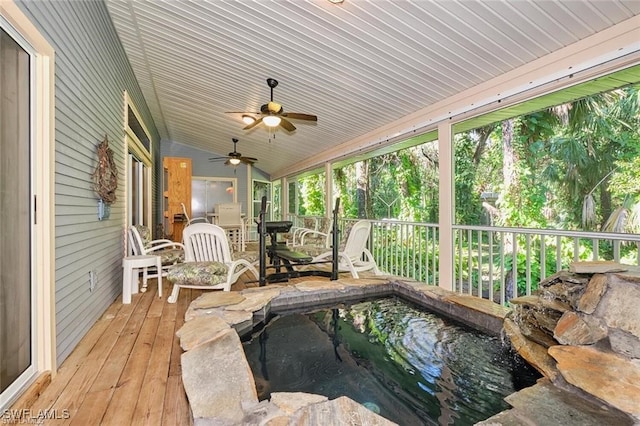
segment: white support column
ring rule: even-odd
[[[326,162],[325,165],[325,216],[330,218],[334,207],[333,193],[332,172],[332,162]]]
[[[288,220],[289,210],[289,197],[288,178],[284,177],[281,180],[281,209],[282,215],[281,220]]]
[[[254,216],[256,212],[253,211],[254,206],[253,203],[253,195],[252,168],[251,164],[247,164],[247,180],[246,184],[247,190],[246,196],[247,216],[250,220]]]
[[[453,290],[453,266],[454,262],[453,253],[453,232],[452,228],[454,217],[455,205],[454,182],[453,178],[454,174],[454,170],[452,132],[452,125],[447,121],[438,125],[439,167],[439,276],[438,285],[448,290]]]

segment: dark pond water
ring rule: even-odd
[[[245,344],[245,352],[255,377],[260,399],[268,399],[271,392],[304,392],[324,395],[331,399],[345,395],[400,425],[440,424],[445,425],[472,425],[509,407],[502,399],[517,390],[534,384],[539,375],[501,343],[500,339],[488,336],[396,298],[389,298],[304,314],[290,314],[274,318],[264,329]]]

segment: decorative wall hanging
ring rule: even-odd
[[[104,139],[97,147],[98,157],[98,164],[93,174],[94,185],[94,189],[104,203],[109,205],[116,201],[116,191],[118,184],[118,172],[116,164],[113,158],[113,151],[109,148],[107,134]]]

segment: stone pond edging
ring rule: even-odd
[[[195,425],[291,425],[342,424],[363,425],[393,425],[394,423],[376,414],[346,396],[330,400],[324,396],[300,393],[272,393],[269,401],[259,401],[254,378],[245,356],[240,337],[248,333],[271,314],[279,314],[305,307],[320,307],[369,298],[396,294],[493,335],[500,335],[502,323],[509,310],[489,301],[472,296],[455,294],[434,286],[403,280],[393,277],[377,277],[356,279],[341,279],[337,281],[307,281],[293,285],[252,288],[237,292],[208,292],[192,302],[185,315],[185,323],[176,334],[184,351],[181,357],[183,383],[190,405]]]
[[[504,322],[505,333],[519,354],[556,386],[574,393],[603,406],[610,412],[619,412],[622,424],[640,424],[640,268],[608,261],[574,262],[568,270],[561,271],[543,280],[540,284],[537,294],[512,299],[513,311]],[[623,416],[628,416],[627,423]]]
[[[259,401],[255,380],[244,354],[241,339],[272,314],[284,314],[302,308],[319,308],[381,296],[396,295],[492,335],[506,337],[514,349],[545,376],[535,385],[504,398],[513,408],[484,421],[480,425],[540,424],[571,424],[579,418],[582,425],[616,424],[620,426],[640,423],[640,361],[637,357],[640,326],[640,268],[627,273],[609,272],[605,285],[602,272],[583,272],[579,279],[571,278],[566,270],[541,282],[541,294],[514,301],[514,310],[474,296],[454,293],[438,287],[394,277],[378,277],[332,281],[312,280],[290,285],[272,285],[235,292],[207,292],[192,302],[185,315],[185,324],[177,333],[182,349],[182,377],[195,425],[316,425],[320,424],[387,425],[395,424],[346,397],[329,400],[325,396],[302,393],[272,393],[270,400]],[[566,344],[561,345],[549,340],[546,346],[532,341],[522,334],[514,324],[524,307],[542,306],[559,312],[554,319],[560,326],[555,337]],[[574,299],[554,301],[547,290],[563,280],[569,283],[559,299],[569,295]],[[591,344],[602,337],[603,323],[619,352],[610,351],[611,346]],[[588,331],[584,326],[595,322],[584,316],[599,313],[595,331]],[[590,378],[604,379],[596,389],[583,386]],[[572,303],[579,307],[579,312],[566,314],[565,320],[557,321]],[[616,308],[610,304],[613,299],[623,306]],[[606,295],[606,288],[613,288],[614,293]],[[589,290],[576,287],[576,282]],[[594,366],[603,367],[596,373]]]

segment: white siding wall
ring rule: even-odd
[[[123,91],[127,90],[134,101],[155,141],[159,138],[128,61],[118,39],[105,6],[102,2],[86,1],[52,2],[27,1],[17,3],[56,50],[55,65],[55,268],[57,356],[58,365],[67,357],[79,341],[105,310],[120,295],[122,275],[121,262],[124,250],[125,196],[125,154],[123,139]],[[92,175],[97,161],[96,146],[107,134],[119,169],[118,200],[112,205],[110,219],[101,221],[97,220],[97,197],[92,188]],[[98,284],[93,292],[89,292],[89,273],[92,269],[97,272]],[[158,191],[158,168],[154,172],[154,194]],[[155,158],[159,158],[159,146],[156,141]]]

